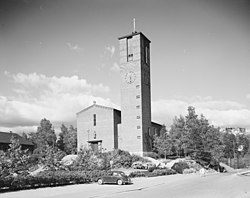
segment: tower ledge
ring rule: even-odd
[[[152,42],[141,32],[134,32],[130,34],[125,36],[119,37],[118,40],[122,40],[120,39],[131,37],[139,34],[145,38],[147,41],[148,39],[149,44],[150,43]]]

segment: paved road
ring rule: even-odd
[[[74,185],[61,187],[47,188],[6,193],[0,194],[0,198],[66,198],[126,198],[130,197],[137,198],[164,198],[168,197],[173,198],[188,198],[192,197],[203,198],[250,198],[250,176],[241,176],[231,173],[221,174],[216,174],[210,175],[203,177],[196,175],[177,175],[165,176],[150,178],[139,178],[133,179],[134,184],[121,186],[115,185],[108,185],[88,184]]]

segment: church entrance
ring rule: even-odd
[[[93,141],[88,141],[89,147],[91,149],[95,152],[101,152],[102,150],[102,140],[91,140]]]

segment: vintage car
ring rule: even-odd
[[[97,181],[99,185],[106,184],[119,184],[117,185],[130,184],[131,182],[131,180],[124,172],[120,171],[111,171],[108,175],[102,176],[98,178],[97,177]]]

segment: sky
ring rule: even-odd
[[[0,2],[0,131],[26,132],[35,131],[43,118],[50,120],[54,127],[59,130],[61,123],[76,125],[76,113],[97,101],[97,104],[120,108],[120,85],[118,37],[133,33],[133,18],[136,18],[136,31],[144,33],[151,41],[151,85],[152,117],[153,121],[170,126],[175,116],[186,115],[188,106],[194,106],[197,114],[202,114],[208,119],[209,123],[217,127],[245,127],[250,130],[250,0],[115,0],[8,0]]]

